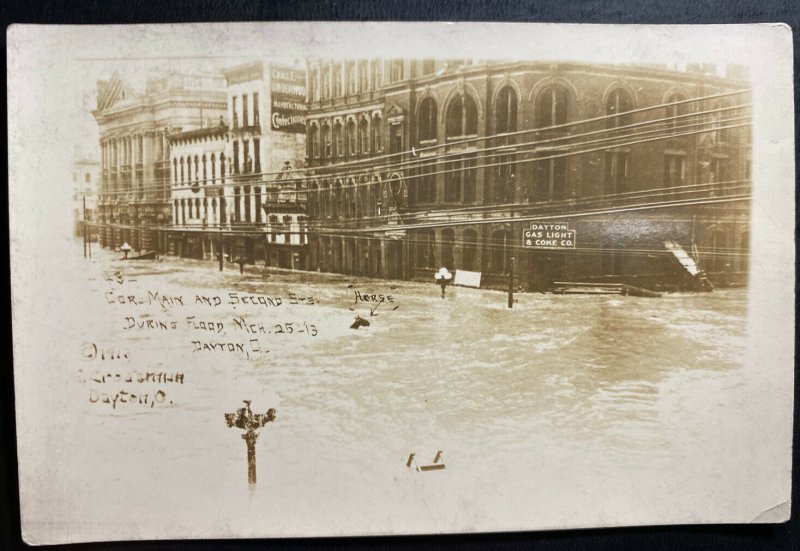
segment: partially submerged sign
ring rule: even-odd
[[[528,248],[553,250],[570,249],[575,249],[576,243],[576,234],[575,230],[570,230],[567,222],[533,222],[530,229],[523,231],[523,247]]]
[[[455,271],[454,283],[455,285],[469,287],[480,288],[481,277],[482,273],[478,272],[463,270],[460,269]]]

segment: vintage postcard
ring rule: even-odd
[[[143,539],[290,537],[485,532],[665,524],[783,522],[790,517],[794,339],[794,158],[791,30],[786,25],[683,26],[415,23],[278,23],[65,27],[13,26],[8,30],[9,179],[15,395],[23,538],[33,544]]]

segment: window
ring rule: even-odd
[[[338,97],[343,95],[343,88],[342,67],[341,63],[334,63],[333,68],[333,97]]]
[[[260,116],[259,99],[259,95],[256,91],[253,94],[253,126],[260,126]]]
[[[199,181],[200,179],[200,166],[199,157],[195,155],[194,160],[194,169],[195,181]]]
[[[208,177],[207,172],[207,160],[206,155],[202,155],[202,161],[203,177],[204,185],[206,182]]]
[[[377,89],[382,85],[383,79],[383,62],[380,60],[372,60],[372,85],[373,89]]]
[[[187,176],[186,180],[191,183],[192,178],[191,174],[192,162],[191,157],[187,157],[186,160],[186,176]]]
[[[606,196],[630,191],[629,186],[630,162],[630,153],[626,152],[607,152],[605,156],[604,192]]]
[[[243,150],[244,168],[244,172],[248,173],[252,172],[252,158],[249,151],[249,140],[243,140]]]
[[[333,212],[333,217],[338,218],[342,213],[341,204],[343,201],[343,195],[341,183],[339,180],[334,183]]]
[[[342,124],[340,122],[336,122],[334,128],[334,154],[338,157],[343,157],[345,153],[343,130]]]
[[[496,114],[495,124],[497,134],[511,133],[517,131],[517,99],[516,94],[511,86],[507,86],[502,89],[498,95],[495,108]]]
[[[332,155],[332,151],[331,134],[330,127],[328,123],[324,123],[322,127],[322,136],[323,150],[322,154],[323,158],[327,159],[331,159]]]
[[[241,222],[241,215],[240,192],[240,187],[234,187],[233,190],[234,209],[234,213],[233,222]]]
[[[435,162],[420,167],[414,176],[412,181],[413,199],[415,203],[420,204],[430,203],[436,201],[436,177],[433,173],[436,168]]]
[[[404,73],[403,60],[391,60],[390,65],[390,82],[396,82],[402,80],[404,77]]]
[[[239,174],[239,141],[233,141],[233,171],[235,175]]]
[[[477,234],[476,230],[470,229],[464,230],[463,239],[462,267],[467,270],[475,270],[475,263],[477,255]]]
[[[260,224],[262,219],[261,212],[261,186],[256,186],[254,189],[254,201],[255,219],[256,223]]]
[[[310,125],[310,131],[309,142],[311,146],[311,157],[315,158],[315,159],[319,158],[319,153],[320,149],[319,144],[319,134],[318,129],[316,125]]]
[[[540,93],[537,99],[535,114],[535,123],[537,128],[544,128],[552,126],[565,124],[567,122],[568,96],[566,90],[557,86],[550,86]]]
[[[178,161],[175,157],[173,160],[173,182],[176,183],[178,182]],[[181,163],[181,168],[182,170],[183,166]],[[181,181],[182,179],[182,173],[181,175]]]
[[[254,138],[253,141],[254,168],[256,173],[261,173],[260,145],[260,138]]]
[[[435,63],[433,59],[427,59],[422,61],[422,75],[428,75],[434,73],[435,69]]]
[[[420,104],[418,118],[419,138],[419,142],[431,141],[435,141],[437,137],[437,107],[433,98],[429,97],[422,100]]]
[[[498,155],[496,162],[498,166],[495,167],[494,196],[494,202],[497,204],[509,203],[514,201],[516,188],[515,169],[515,155]],[[525,197],[520,197],[520,200],[524,202]],[[486,195],[488,200],[488,193]]]
[[[233,128],[238,128],[238,120],[237,97],[233,95],[232,100],[232,110]]]
[[[685,180],[685,155],[667,154],[664,157],[663,181],[664,187],[672,187],[682,185]]]
[[[472,136],[477,135],[477,107],[475,101],[467,94],[463,94],[453,99],[447,109],[446,124],[446,138],[452,138]]]
[[[309,101],[318,101],[319,97],[319,75],[316,70],[312,70],[311,75],[309,79],[309,83],[308,96]]]
[[[224,153],[220,153],[220,180],[223,185],[225,183],[226,167],[226,158]]]
[[[362,118],[359,124],[359,132],[361,140],[361,154],[365,155],[369,154],[370,149],[369,142],[370,138],[369,131],[369,124],[366,118]]]
[[[356,126],[354,121],[350,120],[347,125],[348,156],[355,156],[357,151],[357,139]]]
[[[497,230],[492,235],[492,242],[490,252],[490,272],[502,274],[507,273],[508,269],[508,253],[507,249],[510,244],[510,239],[509,232],[505,230]]]
[[[711,161],[711,181],[716,183],[725,182],[729,179],[728,159],[724,157],[713,157]]]
[[[319,215],[319,209],[320,199],[319,188],[318,184],[314,183],[311,186],[311,195],[309,203],[309,213],[312,218],[317,218]]]
[[[567,166],[567,157],[555,157],[553,158],[540,160],[536,162],[535,187],[532,194],[535,201],[549,201],[565,199]]]
[[[251,199],[250,186],[243,186],[244,206],[244,216],[247,223],[251,222]]]
[[[476,176],[475,164],[476,164],[474,157],[469,157],[462,160],[452,161],[445,164],[445,201],[450,203],[461,202],[465,204],[469,204],[473,202],[475,198]]]
[[[633,114],[629,113],[633,108],[633,101],[630,94],[625,90],[621,88],[617,88],[610,93],[606,103],[606,113],[610,118],[607,119],[607,128],[617,128],[621,126],[625,126],[631,124]]]
[[[392,124],[390,128],[390,154],[398,153],[402,152],[403,148],[403,129],[401,124]]]
[[[325,100],[330,97],[330,82],[331,76],[330,67],[326,64],[321,71],[322,75],[320,93],[321,91],[321,99]]]
[[[356,64],[353,60],[346,63],[347,89],[347,95],[355,95],[357,92],[357,85]]]
[[[369,87],[369,62],[365,60],[359,61],[359,67],[358,74],[359,72],[360,92],[364,93],[368,91]]]
[[[448,228],[441,231],[441,262],[442,266],[447,268],[452,271],[455,267],[454,255],[453,253],[454,249],[455,233],[453,229]]]
[[[716,121],[715,125],[716,130],[715,134],[715,143],[722,145],[727,145],[731,140],[731,130],[723,127],[727,124],[731,124],[725,122],[725,118],[730,116],[732,112],[730,103],[728,100],[722,99],[715,102],[711,107],[715,109],[721,109],[721,111],[715,113]]]
[[[211,170],[211,182],[212,184],[216,182],[216,157],[214,153],[212,153],[210,158]]]
[[[242,100],[242,126],[246,127],[249,125],[248,108],[248,95],[243,93]]]
[[[375,152],[383,151],[383,144],[382,137],[383,139],[382,121],[381,117],[378,115],[374,115],[372,121],[373,146]]]
[[[423,268],[435,268],[435,263],[434,247],[435,245],[433,230],[421,230],[417,236],[417,244],[416,266]]]
[[[667,97],[666,102],[668,104],[665,109],[665,115],[667,126],[674,127],[680,124],[687,119],[683,116],[688,114],[688,103],[679,103],[687,101],[684,95],[678,93],[674,93]]]

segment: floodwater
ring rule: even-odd
[[[42,429],[43,462],[25,473],[45,496],[22,513],[30,522],[59,527],[60,532],[94,539],[322,535],[522,529],[636,523],[674,517],[687,522],[699,515],[691,503],[701,502],[708,512],[749,510],[718,472],[737,472],[736,457],[746,445],[736,436],[748,417],[745,361],[747,290],[720,290],[707,294],[672,294],[659,298],[519,294],[512,310],[502,292],[450,287],[444,300],[435,284],[381,281],[322,274],[261,273],[260,267],[241,275],[235,266],[219,272],[215,263],[172,259],[124,263],[116,253],[94,249],[94,259],[81,261],[74,293],[63,295],[54,324],[75,348],[64,347],[62,377],[53,377],[42,406],[53,410],[53,421]],[[263,428],[257,444],[258,484],[247,485],[246,450],[238,429],[227,428],[223,414],[240,408],[247,398],[256,412],[276,408],[277,419]],[[193,341],[250,343],[250,337],[235,329],[232,319],[240,316],[271,331],[257,335],[260,351],[195,350]],[[115,380],[113,373],[183,372],[183,383],[139,384]],[[103,403],[101,395],[120,391],[162,393],[157,404]],[[184,305],[119,304],[119,296],[147,297],[149,291],[182,299]],[[405,466],[410,452],[420,464],[428,464],[441,449],[447,469],[421,473]],[[128,328],[128,319],[177,321],[176,329]],[[282,297],[282,305],[230,303],[230,292],[240,297]],[[88,342],[123,359],[82,358]],[[379,305],[355,302],[355,292],[391,296]],[[224,334],[189,326],[188,315],[208,326],[224,323]],[[197,296],[220,296],[221,306],[194,304]],[[368,328],[348,328],[357,313],[372,323]],[[289,304],[289,294],[310,300],[315,304]]]

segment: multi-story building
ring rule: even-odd
[[[307,239],[306,200],[301,178],[295,176],[297,170],[302,169],[305,150],[305,113],[306,77],[304,69],[261,62],[254,62],[224,70],[226,89],[226,124],[222,121],[215,127],[177,134],[171,138],[173,176],[171,193],[173,230],[171,250],[184,256],[212,258],[221,237],[224,241],[224,254],[228,259],[251,263],[262,259],[266,265],[288,268],[305,268]]]
[[[746,272],[749,241],[750,135],[748,84],[735,72],[721,79],[710,66],[689,67],[684,72],[657,67],[531,62],[473,63],[467,60],[356,60],[339,62],[315,61],[309,65],[308,157],[312,224],[311,266],[322,270],[382,277],[431,279],[438,267],[482,272],[483,286],[505,285],[513,256],[520,284],[527,289],[550,289],[554,281],[617,281],[653,286],[681,280],[686,274],[668,242],[694,254],[708,273]],[[523,234],[536,221],[555,223],[573,233],[569,246],[523,240]]]
[[[98,82],[97,107],[93,113],[100,129],[102,178],[98,217],[101,243],[106,246],[117,247],[126,242],[135,250],[166,250],[166,226],[170,223],[172,211],[169,199],[171,176],[169,139],[173,134],[215,125],[219,117],[226,112],[224,76],[211,74],[190,75],[174,73],[147,81],[144,92],[137,91],[115,72],[110,80]]]
[[[97,229],[91,225],[96,216],[97,196],[100,190],[100,161],[90,152],[84,151],[77,144],[74,149],[74,155],[72,177],[72,184],[73,192],[72,196],[73,206],[74,236],[84,237],[84,221],[89,222],[89,230],[88,237],[94,241],[97,234]]]

